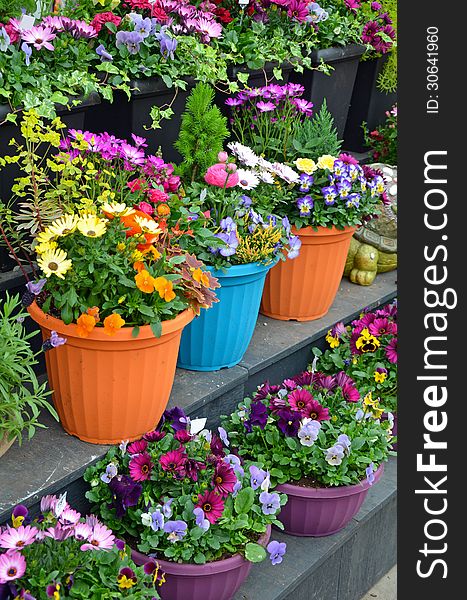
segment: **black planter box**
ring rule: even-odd
[[[57,105],[56,110],[64,124],[69,128],[84,129],[85,112],[91,107],[100,103],[100,98],[97,93],[93,93],[87,98],[82,100],[79,105],[70,109],[62,105]],[[9,145],[10,140],[14,138],[20,143],[24,142],[20,132],[20,126],[12,123],[7,122],[0,126],[0,156],[12,154],[15,152],[14,147]],[[5,204],[11,199],[12,193],[12,188],[15,178],[21,175],[20,168],[16,165],[7,165],[0,172],[0,197]],[[8,252],[0,244],[0,272],[4,272],[10,270],[15,264],[8,256]],[[8,105],[0,105],[0,122],[4,121],[5,117],[11,111]],[[17,121],[21,119],[20,113]]]
[[[305,88],[303,98],[314,103],[314,113],[319,111],[325,98],[328,109],[333,116],[339,139],[343,138],[360,58],[366,49],[360,45],[352,44],[347,46],[330,48],[314,51],[311,56],[312,66],[317,66],[323,61],[332,66],[334,70],[328,75],[312,69],[305,69],[303,73],[293,72],[290,77],[290,81],[302,84]]]
[[[344,145],[346,149],[356,152],[362,152],[366,150],[362,126],[362,122],[367,122],[370,132],[386,120],[386,111],[389,111],[397,100],[397,93],[391,93],[387,94],[377,89],[377,79],[384,66],[387,56],[376,59],[360,62],[351,101],[347,124],[344,134]]]
[[[179,89],[172,105],[173,115],[170,120],[162,120],[160,129],[154,130],[149,128],[151,123],[150,112],[153,106],[162,107],[171,103],[176,92],[175,88],[167,88],[163,80],[157,77],[143,80],[135,80],[130,83],[132,89],[130,101],[124,93],[119,91],[115,92],[113,102],[104,101],[87,112],[85,126],[87,130],[97,133],[108,132],[122,139],[131,140],[131,133],[148,139],[148,152],[155,153],[160,146],[164,160],[171,162],[176,162],[180,160],[180,154],[172,147],[178,137],[182,114],[185,108],[186,100],[195,83],[193,79],[187,79],[187,85],[186,90]]]

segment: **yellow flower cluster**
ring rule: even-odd
[[[89,213],[86,213],[80,216],[71,214],[67,214],[55,220],[44,230],[37,235],[34,249],[37,255],[37,263],[47,278],[54,275],[64,280],[64,275],[72,268],[72,262],[68,257],[65,251],[59,248],[57,238],[65,237],[78,230],[84,236],[92,238],[100,237],[105,234],[107,227],[107,221]]]
[[[295,165],[299,171],[303,172],[311,176],[316,170],[321,169],[325,169],[332,170],[334,166],[334,162],[338,159],[330,155],[324,155],[320,157],[316,163],[313,159],[305,158],[299,158],[295,161]]]
[[[281,231],[273,226],[266,227],[268,228],[257,227],[253,234],[243,237],[239,237],[239,244],[236,251],[236,256],[243,264],[260,261],[271,258],[274,253],[276,244],[281,240]]]
[[[366,411],[370,412],[375,419],[380,419],[385,409],[380,408],[379,399],[372,399],[372,392],[370,392],[363,398],[363,404]]]
[[[329,330],[325,338],[330,346],[332,350],[340,345],[340,341],[338,336],[333,336],[331,330]]]

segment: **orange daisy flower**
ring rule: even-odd
[[[176,295],[173,290],[172,282],[168,280],[164,277],[159,277],[154,280],[154,286],[156,290],[159,294],[161,298],[163,298],[167,303],[174,299]]]
[[[124,319],[117,313],[113,313],[106,317],[103,322],[104,326],[104,333],[112,337],[125,323]]]
[[[150,293],[154,292],[155,287],[155,280],[146,269],[142,269],[134,278],[138,289],[144,293]]]
[[[97,321],[96,321],[95,317],[89,314],[82,314],[77,320],[77,329],[76,331],[79,337],[83,338],[87,338],[93,330],[95,326]]]

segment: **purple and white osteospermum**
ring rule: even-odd
[[[117,466],[113,463],[109,463],[111,464],[107,465],[105,473],[101,474],[100,478],[103,482],[108,484],[117,474],[118,472]]]
[[[335,200],[338,194],[336,187],[334,185],[330,185],[322,188],[322,192],[326,206],[330,206],[334,204],[335,204]]]
[[[279,177],[288,183],[298,183],[300,178],[299,174],[293,169],[287,165],[281,163],[276,162],[272,164],[271,170]]]
[[[341,464],[344,457],[344,449],[340,444],[336,444],[324,452],[326,452],[325,459],[331,466],[337,466]]]
[[[300,212],[300,216],[310,216],[311,212],[314,207],[314,203],[313,198],[309,195],[307,195],[297,200],[297,206]]]
[[[237,157],[239,161],[248,167],[257,167],[260,158],[256,155],[252,149],[238,142],[231,142],[227,145],[233,155]]]
[[[266,549],[267,549],[272,565],[276,565],[281,563],[285,554],[286,554],[286,550],[287,546],[285,542],[279,542],[274,540],[269,543]]]
[[[256,174],[251,171],[244,169],[237,169],[237,173],[239,180],[237,185],[243,189],[248,190],[254,189],[259,185],[260,181]]]

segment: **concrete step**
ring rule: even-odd
[[[278,321],[259,315],[253,339],[241,363],[235,367],[211,373],[192,372],[178,369],[176,375],[170,401],[171,406],[177,405],[183,407],[190,416],[207,416],[209,426],[217,425],[220,415],[230,413],[241,400],[265,380],[277,382],[306,368],[312,357],[311,346],[324,346],[324,337],[329,328],[338,320],[348,322],[357,316],[364,307],[372,308],[390,301],[396,294],[396,271],[378,276],[374,284],[368,287],[360,287],[343,279],[333,306],[327,315],[319,320],[306,323]],[[81,510],[85,510],[83,473],[88,466],[98,460],[105,454],[107,447],[85,443],[65,433],[59,424],[45,416],[48,429],[39,431],[30,442],[24,441],[21,447],[16,443],[0,461],[0,524],[9,519],[11,508],[18,503],[22,503],[33,509],[44,494],[58,493],[66,489],[71,503]]]

